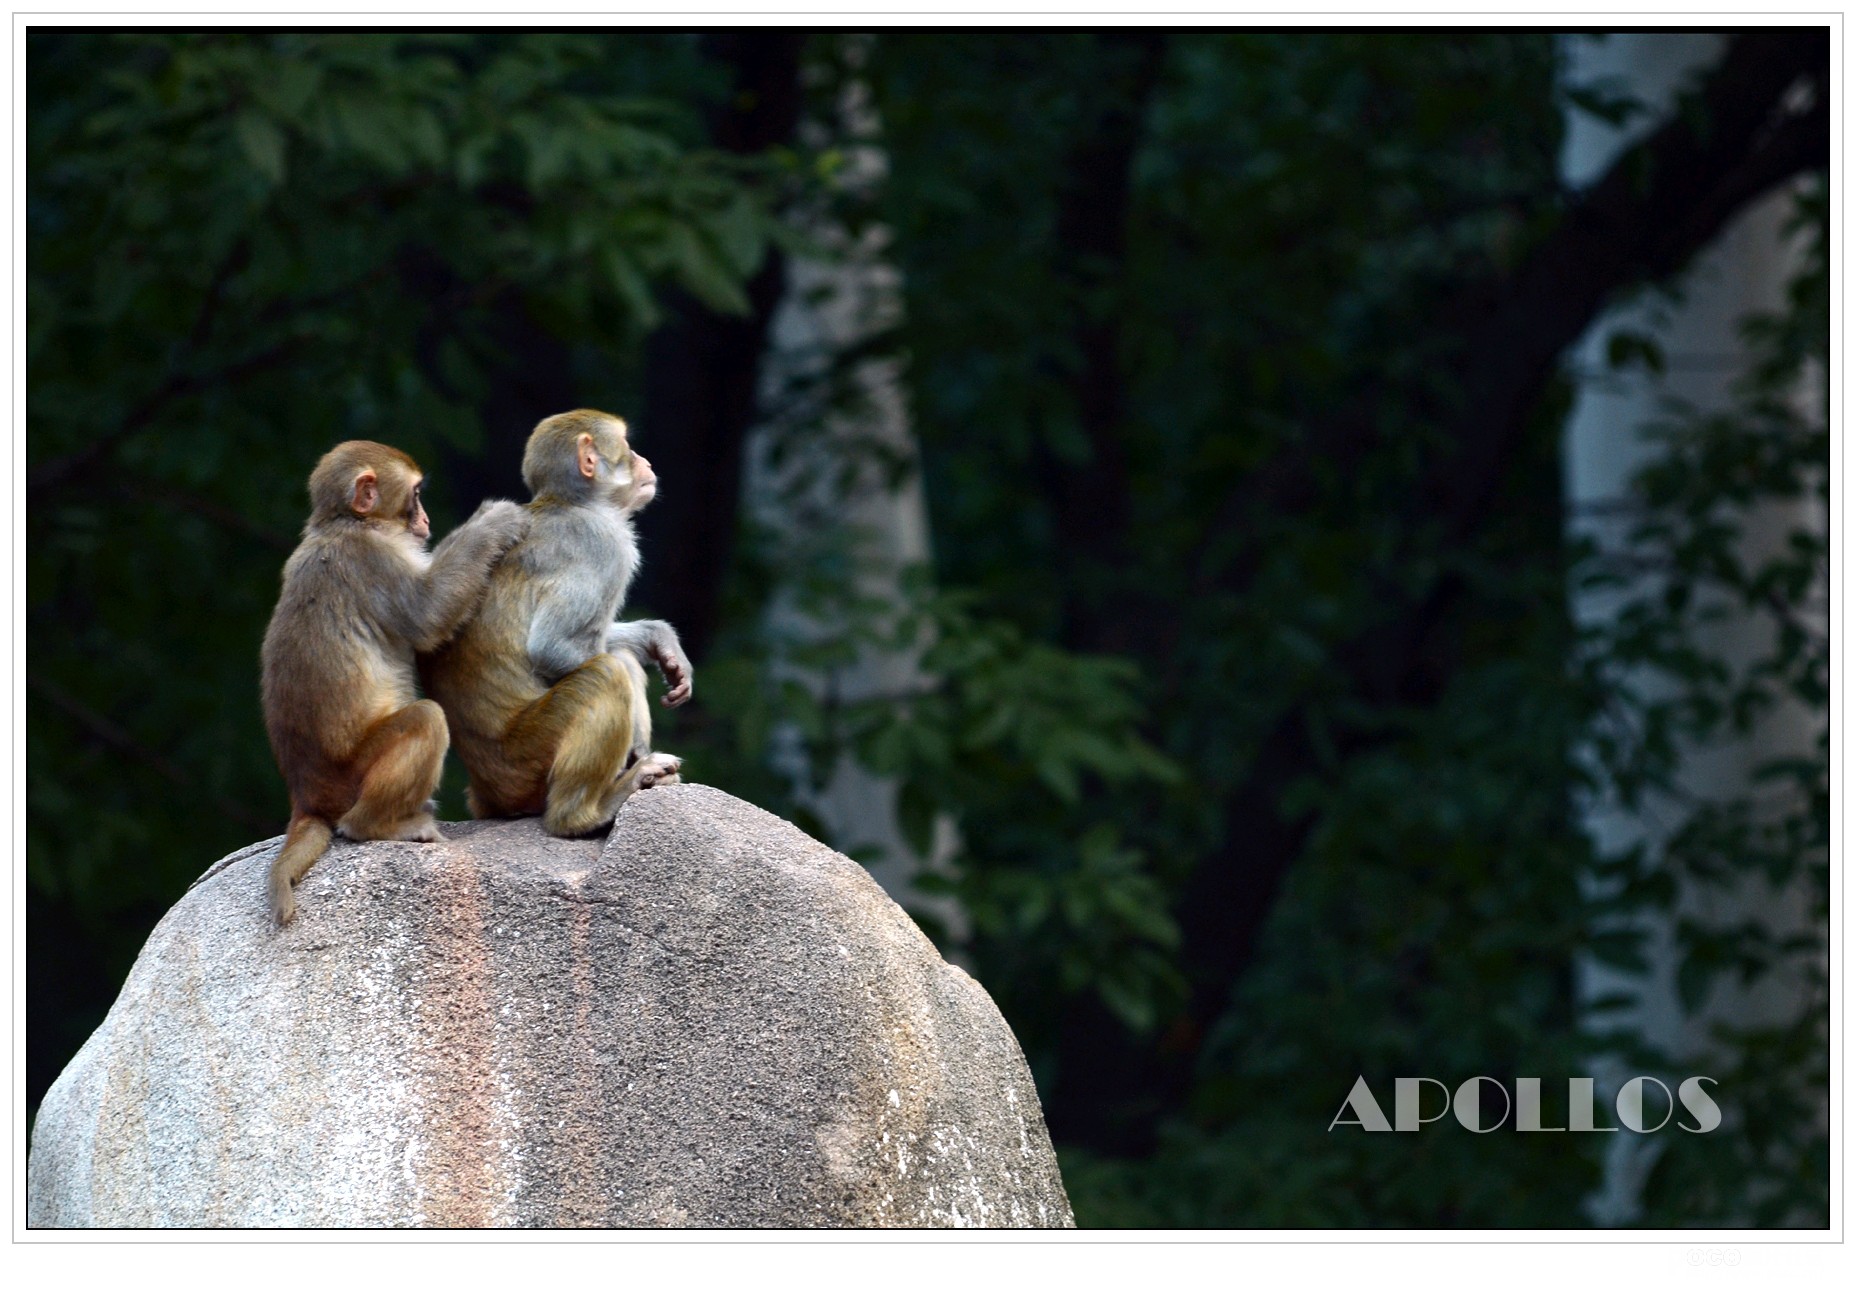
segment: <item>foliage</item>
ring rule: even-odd
[[[1589,591],[1617,596],[1611,618],[1585,631],[1579,664],[1603,707],[1589,745],[1586,785],[1594,800],[1637,815],[1645,832],[1594,867],[1607,904],[1611,962],[1642,972],[1635,945],[1667,918],[1678,958],[1672,981],[1681,1010],[1708,1035],[1679,1050],[1660,1043],[1632,1048],[1637,1063],[1716,1078],[1725,1122],[1710,1147],[1663,1146],[1647,1183],[1643,1218],[1655,1226],[1828,1226],[1829,941],[1828,352],[1828,204],[1821,184],[1800,193],[1792,229],[1801,264],[1782,310],[1753,317],[1744,328],[1753,362],[1731,407],[1709,412],[1676,400],[1647,434],[1657,452],[1636,480],[1634,513],[1619,539],[1592,538],[1574,576]],[[1745,776],[1710,777],[1704,759],[1729,745],[1762,758]],[[1724,1020],[1709,1001],[1721,988],[1752,994],[1761,1016]],[[1774,744],[1802,734],[1812,741],[1802,752]]]

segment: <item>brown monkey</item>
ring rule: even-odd
[[[262,646],[262,697],[267,730],[292,802],[292,821],[270,875],[270,905],[279,926],[295,915],[293,889],[337,832],[356,840],[437,841],[433,802],[448,741],[445,719],[437,703],[419,699],[414,680],[414,653],[443,643],[476,605],[491,567],[526,528],[526,516],[514,502],[489,502],[428,556],[430,523],[420,499],[424,476],[409,456],[384,444],[351,440],[322,457],[309,480],[312,511],[301,542],[284,567],[282,591]]]
[[[678,782],[679,758],[650,751],[650,719],[643,660],[656,661],[670,686],[664,704],[679,706],[692,694],[693,675],[673,628],[661,621],[614,621],[639,560],[630,516],[656,496],[656,477],[648,461],[631,450],[623,419],[584,408],[549,418],[537,425],[525,448],[522,473],[531,493],[528,533],[493,570],[482,604],[453,642],[420,662],[428,690],[446,712],[457,751],[469,774],[470,811],[479,818],[542,813],[544,828],[559,837],[591,833],[611,823],[620,805],[639,788]]]

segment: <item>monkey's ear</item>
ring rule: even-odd
[[[359,472],[354,479],[352,498],[352,508],[358,515],[367,516],[373,511],[378,501],[377,478],[375,472],[370,469]]]
[[[581,475],[588,480],[595,478],[598,466],[598,453],[592,433],[582,431],[577,438],[577,467]]]

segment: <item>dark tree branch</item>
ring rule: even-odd
[[[1066,160],[1056,223],[1056,277],[1073,304],[1071,343],[1078,361],[1071,383],[1086,451],[1080,461],[1058,454],[1045,457],[1060,555],[1074,559],[1088,590],[1099,590],[1111,576],[1126,575],[1133,510],[1125,436],[1127,404],[1120,329],[1125,310],[1121,292],[1129,233],[1133,162],[1144,135],[1147,113],[1164,64],[1168,38],[1162,33],[1136,32],[1102,37],[1104,72],[1084,98],[1090,112]],[[1131,652],[1132,637],[1118,593],[1107,602],[1099,591],[1071,595],[1064,614],[1069,642],[1119,653]]]
[[[1561,355],[1614,299],[1677,274],[1745,205],[1792,178],[1828,164],[1828,38],[1821,32],[1760,32],[1735,37],[1720,62],[1666,124],[1622,154],[1597,182],[1572,197],[1562,219],[1512,276],[1500,284],[1479,286],[1437,309],[1439,320],[1458,320],[1466,351],[1457,373],[1468,379],[1465,396],[1445,419],[1461,456],[1440,465],[1431,485],[1445,496],[1453,523],[1472,523],[1519,436],[1519,421],[1557,371]],[[1260,513],[1293,513],[1314,499],[1317,469],[1369,438],[1371,405],[1361,401],[1332,417],[1235,488],[1203,536],[1204,545],[1235,534]],[[1202,567],[1194,584],[1200,593],[1245,581],[1261,559],[1253,553],[1229,565]],[[1814,87],[1814,98],[1802,113],[1786,112],[1787,91]]]
[[[28,670],[27,683],[32,690],[99,741],[197,797],[201,788],[188,773],[85,704],[64,688]],[[236,823],[264,835],[277,833],[278,822],[267,820],[242,805],[215,794],[210,801],[225,815]]]
[[[176,396],[184,376],[177,359],[168,376],[149,398],[138,404],[117,434],[100,438],[78,451],[50,461],[28,472],[28,492],[38,492],[90,465],[127,432],[131,432],[151,420],[162,404]],[[239,238],[213,272],[185,341],[178,352],[181,356],[197,354],[203,347],[221,306],[229,282],[250,263],[251,247],[248,238]]]
[[[1621,156],[1600,180],[1579,195],[1559,226],[1531,255],[1484,319],[1464,334],[1469,348],[1460,373],[1469,380],[1465,399],[1448,425],[1460,457],[1446,461],[1434,478],[1457,540],[1476,523],[1524,428],[1524,419],[1557,370],[1560,358],[1608,304],[1627,292],[1675,276],[1750,202],[1808,169],[1828,166],[1828,40],[1822,33],[1759,32],[1733,38],[1721,62],[1663,126]],[[1787,93],[1807,85],[1818,89],[1802,114],[1787,111]]]
[[[122,488],[130,495],[144,502],[176,509],[209,521],[236,535],[262,544],[283,556],[287,556],[297,545],[297,539],[280,533],[251,521],[241,514],[208,497],[160,483],[131,478]]]
[[[251,254],[249,239],[240,238],[217,267],[207,287],[185,341],[176,349],[168,375],[110,431],[77,450],[45,460],[27,472],[28,496],[39,497],[90,469],[113,449],[160,418],[169,404],[185,396],[232,384],[261,373],[286,360],[309,336],[301,326],[272,346],[226,364],[190,374],[183,363],[203,353],[222,310],[231,281],[249,265]],[[278,298],[264,305],[253,318],[257,328],[272,325],[301,313],[353,301],[358,292],[382,281],[394,268],[383,264],[350,281],[312,295]]]
[[[184,347],[187,352],[196,353],[204,346],[224,301],[225,293],[231,281],[249,265],[252,251],[249,237],[240,237],[233,245],[212,275]]]
[[[49,459],[28,470],[27,483],[29,499],[37,498],[86,472],[126,440],[154,422],[171,402],[193,393],[232,384],[276,365],[296,349],[302,339],[293,336],[247,357],[213,370],[191,375],[173,373],[135,407],[111,432],[72,452]]]

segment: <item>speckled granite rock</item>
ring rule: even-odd
[[[1072,1218],[1031,1079],[1011,1031],[979,984],[949,964],[861,868],[772,815],[711,788],[687,783],[634,796],[608,842],[552,840],[532,820],[451,824],[446,845],[337,843],[302,884],[298,921],[280,934],[265,919],[263,879],[280,839],[252,846],[220,862],[158,924],[107,1018],[50,1090],[35,1123],[27,1175],[30,1226],[863,1227],[1071,1226]]]

